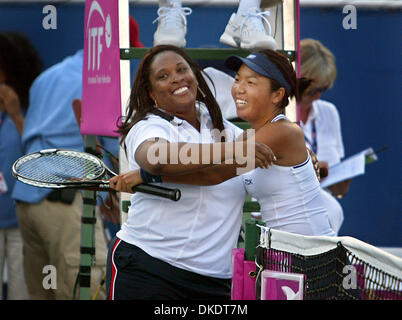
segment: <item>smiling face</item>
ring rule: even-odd
[[[182,116],[194,111],[196,97],[198,84],[196,77],[190,66],[184,58],[176,52],[170,51],[163,51],[155,56],[150,66],[150,79],[151,89],[149,93],[152,100],[154,100],[159,108],[163,109],[172,114]]]
[[[243,64],[239,69],[235,77],[235,80],[232,89],[232,94],[236,107],[238,116],[242,119],[250,123],[252,127],[258,129],[260,125],[266,122],[278,109],[274,106],[279,103],[283,95],[278,94],[279,91],[271,92],[271,80],[268,78],[260,75]]]

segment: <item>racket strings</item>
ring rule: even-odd
[[[49,154],[47,155],[43,155],[39,157],[23,163],[17,169],[20,175],[28,179],[39,181],[45,181],[51,183],[60,183],[71,182],[75,180],[90,180],[97,179],[103,175],[104,169],[100,164],[86,158],[82,158],[72,155]]]

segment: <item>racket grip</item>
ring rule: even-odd
[[[165,198],[175,201],[178,201],[181,197],[181,191],[178,189],[172,189],[154,185],[150,184],[140,184],[138,185],[133,187],[132,190],[138,192],[146,193]]]

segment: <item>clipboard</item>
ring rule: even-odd
[[[388,148],[384,146],[381,150],[375,151],[371,147],[357,153],[334,165],[329,168],[329,174],[326,178],[322,180],[320,184],[322,188],[325,188],[345,180],[349,179],[365,174],[365,165],[377,161],[378,159],[377,153],[383,151]]]

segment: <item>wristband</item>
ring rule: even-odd
[[[161,183],[162,181],[162,177],[157,175],[153,175],[153,174],[147,172],[141,168],[140,171],[140,175],[144,183]]]

